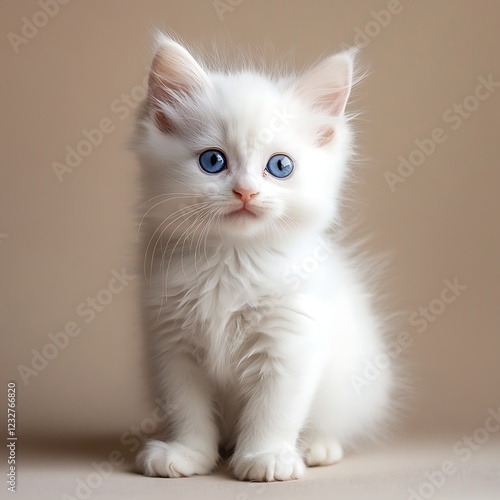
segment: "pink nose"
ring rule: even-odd
[[[247,203],[254,196],[258,194],[258,193],[251,189],[245,189],[240,187],[236,187],[232,189],[236,196],[237,196],[245,203]]]

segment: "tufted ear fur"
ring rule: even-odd
[[[304,100],[308,102],[311,106],[324,112],[333,117],[339,117],[344,115],[347,102],[351,91],[353,79],[354,55],[353,51],[347,51],[325,58],[319,63],[299,78],[294,84],[294,91]],[[318,141],[318,145],[323,145],[331,141],[334,135],[334,129],[329,127],[321,131]]]
[[[209,85],[208,76],[201,67],[186,49],[176,42],[164,35],[159,35],[157,42],[157,48],[149,76],[148,98],[151,111],[155,116],[156,125],[164,133],[174,132],[175,126],[168,114],[168,106],[174,106],[187,97],[192,97],[204,89]]]

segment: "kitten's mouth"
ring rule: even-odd
[[[226,214],[226,217],[237,218],[256,218],[257,214],[247,206],[245,206],[230,212]]]

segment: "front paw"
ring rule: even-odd
[[[157,440],[150,440],[146,444],[137,457],[136,465],[140,472],[147,476],[156,477],[166,477],[175,478],[209,474],[216,464],[217,458],[208,456],[200,451],[194,450],[178,442],[165,442]]]
[[[236,453],[232,460],[232,464],[235,477],[240,480],[257,481],[283,481],[297,479],[305,472],[305,466],[302,458],[294,449],[287,447],[283,447],[274,451],[254,453],[250,452]]]
[[[311,442],[305,449],[304,454],[305,462],[309,467],[335,464],[341,460],[343,456],[343,450],[341,446],[337,441],[324,439],[323,441],[318,439]]]

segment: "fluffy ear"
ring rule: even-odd
[[[354,51],[347,51],[324,59],[298,79],[294,85],[294,92],[312,107],[327,113],[333,117],[343,116],[352,86],[354,61]],[[328,126],[318,131],[317,146],[323,146],[331,141],[335,134],[334,126]]]
[[[325,111],[332,116],[341,116],[344,112],[352,86],[354,59],[354,53],[350,50],[324,59],[301,77],[295,84],[296,92],[311,103],[314,106]]]
[[[353,79],[354,55],[354,51],[347,51],[326,58],[319,63],[299,78],[294,85],[294,90],[299,96],[313,107],[326,113],[333,117],[338,117],[343,115],[351,91]],[[334,129],[328,128],[319,132],[318,145],[323,145],[331,141],[334,135]]]
[[[207,88],[209,81],[208,76],[187,50],[179,44],[164,35],[158,35],[157,40],[157,47],[150,72],[149,79],[148,97],[151,111],[154,115],[158,128],[165,133],[171,133],[175,128],[166,111],[169,105],[175,106],[187,97],[192,97]]]

